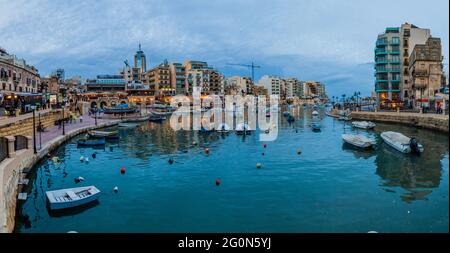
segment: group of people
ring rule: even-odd
[[[71,114],[70,115],[68,118],[63,119],[59,119],[56,121],[56,125],[58,125],[58,128],[61,128],[63,122],[68,124],[77,123],[79,119],[80,124],[81,123],[83,122],[83,116],[81,114],[78,116]]]

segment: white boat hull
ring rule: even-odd
[[[410,138],[400,133],[392,132],[384,132],[380,135],[386,144],[387,144],[398,151],[402,152],[403,153],[411,153],[411,148],[409,144]],[[419,151],[422,152],[424,150],[422,145],[418,143]]]
[[[369,148],[376,144],[376,142],[361,135],[357,135],[343,134],[342,137],[343,141],[351,145],[355,146],[359,148],[363,148],[364,149]]]
[[[53,191],[47,191],[46,194],[50,209],[53,210],[58,210],[63,209],[70,208],[83,205],[89,203],[98,199],[100,191],[94,186],[90,186],[88,187],[81,187],[77,188],[65,189]],[[77,194],[73,195],[76,196],[72,198],[63,192],[84,192],[90,190],[89,194],[87,193],[82,195]]]

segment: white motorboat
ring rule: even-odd
[[[236,126],[236,133],[239,135],[244,135],[242,134],[250,135],[251,133],[251,131],[249,125],[244,123],[241,123]]]
[[[422,145],[418,143],[416,139],[414,137],[412,138],[406,136],[400,133],[391,131],[389,131],[381,133],[381,138],[390,146],[403,153],[414,153],[419,154],[424,151],[424,149]]]
[[[347,143],[360,148],[369,148],[376,144],[376,141],[372,139],[370,139],[362,135],[356,135],[346,134],[342,134],[342,139]]]
[[[352,124],[353,127],[364,129],[372,129],[376,126],[375,123],[368,121],[353,121]]]
[[[71,188],[51,191],[47,191],[46,194],[51,211],[52,210],[64,209],[82,205],[97,200],[100,192],[95,186],[89,186],[85,187]]]
[[[227,124],[223,123],[222,123],[218,126],[217,131],[220,132],[225,133],[230,131],[231,129]]]
[[[123,128],[134,128],[138,126],[138,124],[134,123],[120,123],[119,122],[118,127]]]

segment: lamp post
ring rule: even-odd
[[[95,124],[97,127],[97,109],[95,106],[94,111]]]
[[[43,130],[43,128],[41,127],[39,133],[39,138],[40,150],[42,147],[41,138],[41,134]],[[41,126],[41,117],[41,113],[38,114],[39,122],[39,126]]]
[[[63,131],[62,134],[65,135],[65,123],[64,120],[65,122],[64,115],[64,107],[66,106],[62,105],[62,127]]]
[[[36,134],[35,117],[35,112],[36,106],[34,105],[32,106],[31,107],[33,111],[33,148],[34,154],[37,154],[36,141]]]

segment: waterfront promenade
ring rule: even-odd
[[[86,115],[81,123],[80,120],[75,121],[70,124],[65,124],[64,130],[66,135],[63,135],[63,128],[58,126],[54,126],[47,129],[41,133],[36,132],[36,142],[37,154],[33,153],[33,136],[27,138],[29,143],[27,149],[14,152],[14,155],[6,159],[0,163],[0,195],[0,232],[12,232],[14,227],[16,203],[17,199],[19,180],[27,175],[21,173],[25,171],[34,166],[37,162],[66,141],[75,136],[86,131],[98,128],[105,127],[117,124],[120,120],[97,119],[97,126],[95,123],[95,119]],[[7,124],[13,124],[24,119],[18,118],[12,118],[8,120]]]
[[[396,112],[377,112],[357,111],[353,111],[350,115],[352,119],[361,120],[365,120],[381,122],[392,123],[397,123],[405,125],[419,127],[433,130],[437,130],[448,133],[449,131],[449,115],[425,113]]]

